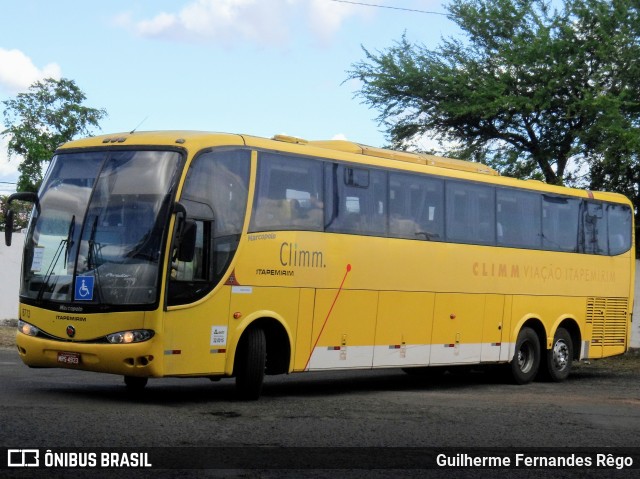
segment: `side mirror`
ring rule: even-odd
[[[185,220],[178,242],[177,260],[181,262],[192,262],[195,254],[197,230],[197,225],[195,221],[189,220]]]
[[[14,224],[14,212],[8,208],[5,218],[5,242],[6,246],[11,246],[12,240],[12,235]]]
[[[39,202],[37,193],[33,192],[16,192],[8,197],[7,204],[9,204],[15,200],[24,201],[34,203],[39,211]]]
[[[173,206],[173,212],[176,216],[177,224],[175,233],[176,235],[176,248],[173,260],[184,262],[192,262],[195,252],[195,248],[197,228],[195,221],[189,220],[187,218],[187,211],[183,204],[176,201]]]
[[[5,242],[6,246],[11,246],[14,223],[14,213],[9,207],[10,203],[15,200],[30,202],[34,204],[39,214],[40,211],[40,206],[37,193],[33,192],[16,192],[8,197],[6,204],[7,211],[5,221]]]

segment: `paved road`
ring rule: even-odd
[[[0,349],[0,446],[13,448],[205,446],[350,447],[488,447],[546,447],[640,448],[640,385],[636,371],[615,372],[603,367],[580,366],[565,384],[535,383],[523,387],[506,384],[501,375],[475,372],[449,375],[433,380],[412,377],[395,370],[318,373],[267,378],[262,399],[256,402],[235,401],[232,380],[213,383],[205,379],[152,379],[143,394],[133,396],[125,390],[120,377],[69,370],[29,369],[20,362],[13,350]],[[263,471],[233,477],[280,477],[275,472]],[[218,471],[216,477],[226,477],[229,472]],[[325,477],[336,477],[328,471]]]

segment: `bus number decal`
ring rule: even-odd
[[[232,293],[235,294],[252,294],[253,290],[253,288],[249,286],[233,286],[232,289]]]

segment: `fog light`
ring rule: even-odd
[[[107,335],[106,337],[109,343],[116,344],[127,344],[141,342],[149,340],[154,334],[154,332],[150,330],[132,330],[130,331],[124,331],[111,334]]]
[[[18,323],[18,331],[22,333],[23,334],[30,336],[37,336],[39,332],[38,328],[32,325],[21,320],[19,320]]]

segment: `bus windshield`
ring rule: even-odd
[[[21,290],[22,297],[38,301],[73,302],[113,305],[153,304],[157,299],[162,246],[170,210],[171,188],[181,154],[174,151],[140,150],[106,150],[102,151],[63,153],[54,156],[39,195],[39,205],[35,208],[26,239]]]

